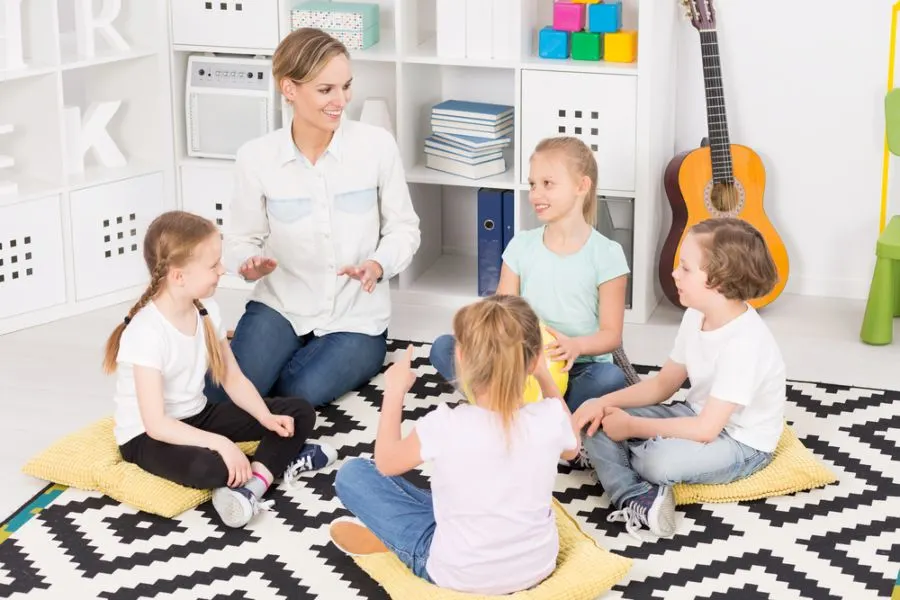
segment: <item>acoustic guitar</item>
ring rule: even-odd
[[[729,138],[718,48],[715,11],[712,0],[681,0],[687,15],[700,36],[708,126],[708,144],[680,154],[670,161],[663,177],[673,219],[660,256],[659,277],[664,294],[675,306],[681,306],[671,272],[679,263],[680,244],[691,226],[710,217],[732,216],[748,221],[760,231],[774,259],[778,274],[778,281],[770,293],[748,302],[756,308],[769,304],[781,293],[788,279],[789,263],[785,245],[764,211],[763,202],[766,175],[762,159],[750,147],[730,143]]]

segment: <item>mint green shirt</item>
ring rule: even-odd
[[[550,251],[543,243],[544,225],[535,229],[519,232],[512,238],[503,254],[503,261],[520,279],[520,295],[527,300],[541,320],[550,327],[569,337],[576,337],[594,334],[599,328],[599,286],[605,282],[630,272],[623,249],[620,244],[594,230],[581,249],[571,255],[563,256]],[[612,362],[612,353],[580,357],[575,362]]]

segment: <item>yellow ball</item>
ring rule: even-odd
[[[559,388],[562,395],[566,393],[568,381],[568,373],[564,371],[565,361],[558,360],[553,362],[545,352],[545,359],[548,365],[550,373],[554,381]],[[530,403],[539,401],[543,399],[540,387],[533,374],[526,379],[526,384],[524,398],[525,403]],[[545,346],[555,339],[549,332],[544,324],[541,322],[542,342]]]

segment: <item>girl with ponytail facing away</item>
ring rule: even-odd
[[[418,420],[407,436],[401,436],[401,419],[404,397],[416,380],[410,364],[412,348],[386,371],[384,396],[374,452],[374,461],[357,457],[346,462],[336,474],[335,487],[340,501],[360,521],[340,519],[331,524],[331,538],[338,547],[352,555],[391,550],[417,575],[443,588],[486,595],[514,593],[537,585],[555,570],[559,547],[558,532],[552,507],[552,495],[559,457],[570,460],[579,454],[579,440],[565,403],[542,357],[542,337],[538,318],[527,302],[519,296],[495,295],[461,309],[455,316],[453,326],[459,377],[474,396],[474,403],[465,402],[452,409],[444,403]],[[427,460],[432,465],[431,492],[421,489],[400,476]],[[540,383],[544,400],[524,405],[525,380],[532,373]]]
[[[300,453],[316,419],[311,405],[300,398],[263,399],[240,370],[228,345],[218,306],[211,298],[222,274],[220,233],[213,223],[192,213],[173,211],[162,214],[152,222],[144,238],[143,253],[151,277],[147,289],[108,338],[103,367],[106,373],[117,373],[114,435],[124,459],[151,473],[187,487],[213,490],[213,504],[226,526],[242,527],[262,508],[270,507],[260,499],[278,474],[291,479],[312,465]],[[206,372],[232,396],[234,403],[208,404],[204,392]],[[234,442],[261,441],[251,463]],[[334,450],[324,450],[334,460]]]

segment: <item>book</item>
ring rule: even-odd
[[[443,115],[461,117],[477,118],[487,120],[499,121],[508,116],[512,116],[514,112],[514,106],[489,103],[458,100],[446,100],[432,107],[432,115]]]
[[[472,179],[477,179],[503,173],[506,169],[506,163],[504,157],[474,165],[468,165],[459,161],[437,156],[430,154],[426,154],[426,166],[433,169],[442,171]]]
[[[502,148],[510,144],[512,140],[510,137],[489,138],[468,134],[462,134],[435,132],[432,138],[459,146],[465,148],[477,149],[498,148]]]

